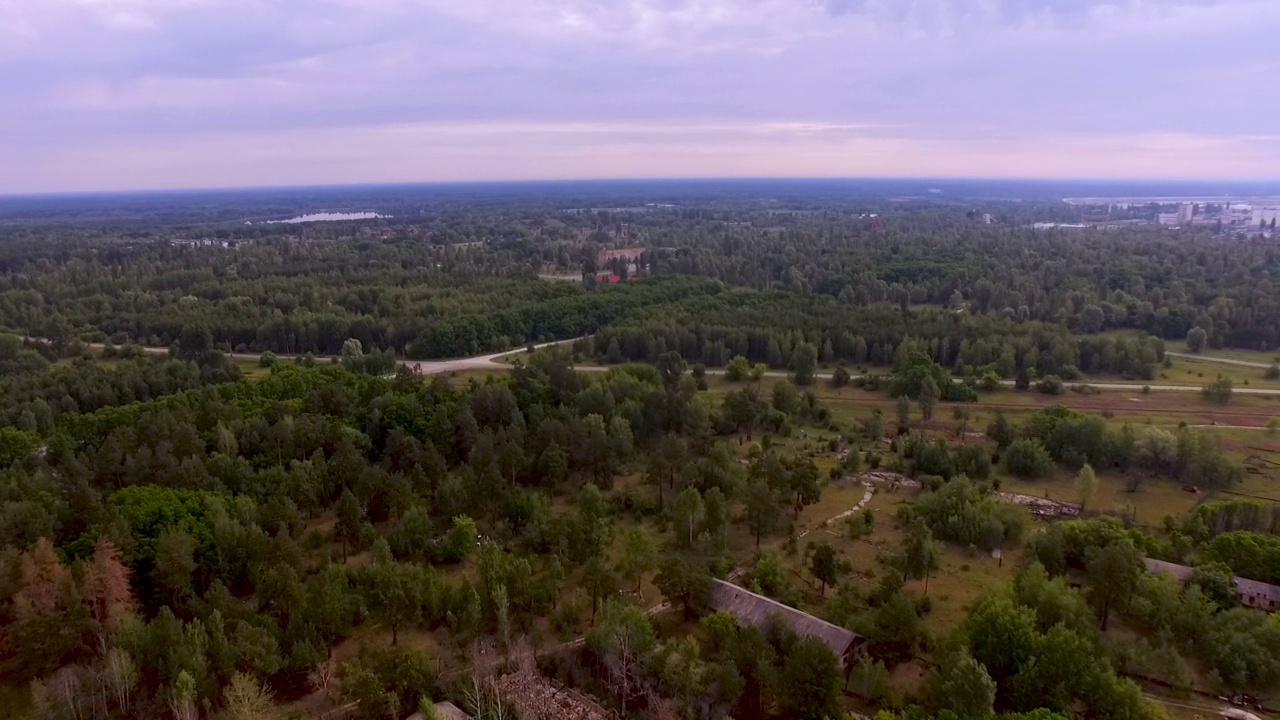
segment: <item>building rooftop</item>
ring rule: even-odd
[[[1263,607],[1273,610],[1280,601],[1280,586],[1236,576],[1234,580],[1237,593],[1244,604],[1253,607]],[[1168,574],[1173,576],[1181,583],[1189,582],[1194,572],[1194,568],[1174,563],[1147,558],[1143,560],[1149,572]]]
[[[771,619],[776,618],[789,627],[799,636],[816,638],[826,644],[838,658],[844,657],[850,649],[864,640],[861,635],[736,585],[715,579],[711,601],[713,609],[731,614],[743,625],[763,629]]]
[[[1194,571],[1192,567],[1154,559],[1147,558],[1143,560],[1149,572],[1160,574],[1166,574],[1174,576],[1178,581],[1184,583],[1189,581]]]

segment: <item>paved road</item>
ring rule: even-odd
[[[471,357],[443,360],[399,360],[398,364],[425,374],[434,374],[472,370],[492,370],[510,368],[508,364],[501,362],[501,358],[520,352],[520,350],[510,350]],[[1086,383],[1101,390],[1140,391],[1147,387],[1153,392],[1200,392],[1203,388],[1192,385],[1166,385],[1123,383]],[[1253,367],[1266,368],[1266,364],[1175,353],[1166,353],[1172,356]],[[1233,393],[1242,395],[1280,396],[1280,389],[1237,387]],[[574,369],[585,372],[604,372],[611,369],[607,366],[581,365]],[[575,342],[579,338],[536,344],[535,350]],[[227,353],[227,357],[254,360],[260,358],[261,354],[249,353]],[[144,347],[145,352],[159,354],[168,353],[170,349],[161,347]],[[764,372],[764,377],[775,378],[789,377],[788,373],[777,371]],[[724,375],[724,369],[707,369],[707,375]],[[818,373],[815,377],[829,380],[831,373]],[[277,354],[283,360],[294,359],[299,356]],[[1013,387],[1015,381],[1002,381],[1002,386]],[[102,344],[88,344],[94,348],[101,348]],[[851,380],[861,376],[852,375]]]
[[[397,365],[407,367],[425,374],[435,374],[465,370],[509,368],[511,366],[500,362],[501,358],[522,351],[520,350],[509,350],[501,352],[465,358],[442,360],[397,360]],[[224,356],[232,359],[259,360],[263,353],[227,352]],[[151,355],[163,355],[171,352],[169,347],[142,346],[142,351]],[[572,343],[581,338],[570,339],[536,344],[533,349],[541,349],[561,344]],[[280,360],[289,361],[304,357],[299,354],[289,354],[275,353]],[[100,350],[106,346],[102,343],[85,343],[88,348]],[[26,337],[22,339],[40,342],[49,342],[43,338]],[[326,356],[316,356],[318,360],[324,361]]]
[[[493,369],[508,368],[512,366],[500,362],[501,358],[520,352],[519,350],[509,350],[501,352],[466,358],[443,360],[399,360],[398,364],[424,374],[430,374],[479,369]],[[535,345],[534,349],[541,349],[567,343],[572,343],[581,338],[575,338],[567,340],[555,341]]]
[[[1166,351],[1166,355],[1177,358],[1239,366],[1265,369],[1270,367],[1271,364],[1231,359],[1193,354],[1172,352]]]

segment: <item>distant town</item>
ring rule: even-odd
[[[1280,198],[1268,197],[1237,200],[1221,198],[1066,198],[1065,202],[1080,209],[1083,217],[1077,222],[1038,222],[1032,225],[1037,229],[1070,228],[1116,228],[1137,225],[1157,225],[1173,228],[1194,228],[1207,229],[1221,235],[1239,235],[1250,237],[1276,238],[1280,215]]]

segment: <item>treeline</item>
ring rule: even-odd
[[[596,332],[589,352],[605,362],[652,361],[668,350],[679,352],[687,361],[722,367],[737,355],[776,368],[789,367],[797,347],[806,343],[817,349],[820,362],[860,365],[888,365],[907,352],[918,351],[955,373],[980,375],[989,371],[1010,379],[1021,369],[1071,379],[1083,373],[1112,373],[1137,378],[1154,379],[1158,362],[1163,359],[1163,343],[1152,337],[1104,336],[1075,337],[1062,326],[925,307],[904,310],[888,305],[853,306],[824,295],[738,289],[650,309]]]
[[[916,208],[882,208],[880,223],[836,212],[810,213],[756,220],[753,227],[727,226],[692,234],[667,233],[657,245],[676,245],[655,253],[654,266],[663,271],[715,277],[733,285],[823,294],[857,306],[887,302],[904,307],[923,304],[965,309],[973,313],[1042,321],[1086,333],[1112,329],[1138,329],[1165,339],[1182,339],[1195,326],[1206,330],[1210,346],[1274,349],[1280,345],[1280,278],[1275,267],[1280,254],[1275,247],[1230,238],[1194,237],[1155,228],[1045,232],[1006,224],[983,225],[959,210]],[[1000,208],[995,215],[1013,218],[1015,211]]]
[[[126,242],[124,238],[98,237],[92,241],[54,238],[45,243],[0,242],[0,325],[20,333],[61,341],[74,337],[120,344],[171,345],[192,325],[208,328],[215,346],[223,351],[337,355],[346,339],[358,339],[364,347],[424,358],[461,356],[585,334],[637,308],[713,291],[714,283],[674,277],[664,284],[635,283],[589,290],[578,283],[537,279],[542,251],[499,243],[494,246],[438,247],[426,242],[351,239],[326,241],[278,238],[228,247],[186,248],[160,240]]]
[[[1005,377],[1010,363],[1064,376],[1068,367],[1146,377],[1153,362],[1146,350],[1120,347],[1110,340],[1063,350],[1039,332],[1092,334],[1115,329],[1141,330],[1165,339],[1180,339],[1200,327],[1207,346],[1280,347],[1280,308],[1274,248],[1205,237],[1191,242],[1158,228],[1060,234],[978,223],[963,211],[915,206],[881,210],[881,229],[869,229],[862,213],[835,202],[792,213],[741,203],[676,211],[563,213],[546,204],[514,207],[457,205],[436,210],[404,232],[385,237],[380,223],[264,230],[260,227],[9,227],[0,254],[0,324],[27,334],[54,337],[100,332],[122,342],[168,344],[187,323],[206,322],[223,348],[335,355],[347,337],[377,348],[433,357],[521,344],[531,339],[588,332],[603,324],[568,306],[564,321],[524,310],[547,301],[574,297],[584,290],[574,283],[536,281],[538,271],[572,272],[594,267],[597,250],[610,247],[645,247],[641,275],[696,275],[732,286],[794,294],[849,307],[935,308],[992,321],[993,330],[957,334],[934,328],[919,333],[932,357],[948,367],[999,363]],[[748,306],[740,318],[712,306],[659,319],[706,338],[686,347],[687,339],[665,336],[690,360],[718,366],[736,353],[768,362],[771,338],[749,334],[775,325],[755,322]],[[895,345],[912,332],[874,314],[843,337],[835,317],[780,327],[801,329],[820,350],[829,339],[834,357],[846,362],[887,362]],[[1016,348],[1010,361],[1002,345],[962,352],[959,343],[1000,340],[1000,319],[1027,325],[1033,348]],[[224,239],[233,246],[191,247],[169,243],[184,236]],[[790,322],[811,308],[801,307],[782,313]],[[1005,208],[1008,218],[1023,217],[1025,209]],[[623,348],[628,359],[645,352]]]
[[[0,334],[0,425],[46,436],[52,434],[61,416],[90,413],[103,408],[145,401],[205,385],[234,381],[240,377],[240,370],[220,357],[201,362],[145,354],[138,348],[106,349],[104,362],[87,358],[88,351],[74,343],[60,350],[74,357],[66,364],[52,364],[58,355],[51,346],[40,343],[26,345],[16,336]]]
[[[1033,478],[1047,474],[1053,460],[1076,470],[1087,464],[1098,470],[1117,470],[1125,473],[1131,490],[1135,490],[1147,478],[1162,477],[1207,488],[1227,488],[1243,479],[1246,471],[1243,464],[1228,457],[1211,434],[1186,428],[1174,432],[1154,427],[1114,426],[1101,417],[1082,414],[1059,405],[1032,413],[1020,428],[1015,428],[1001,415],[987,427],[987,436],[995,441],[1003,454],[1006,468],[1015,474]]]
[[[633,283],[590,291],[571,285],[574,291],[563,296],[522,307],[503,296],[495,295],[489,302],[503,310],[488,310],[458,317],[443,318],[424,329],[408,344],[409,357],[420,358],[456,357],[510,348],[514,345],[543,340],[565,339],[592,333],[609,324],[621,320],[646,308],[678,302],[686,298],[718,293],[722,288],[716,283],[670,278]]]

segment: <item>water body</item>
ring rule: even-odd
[[[293,218],[266,222],[276,224],[293,224],[313,222],[361,220],[374,219],[389,217],[375,212],[322,212],[301,215]]]

